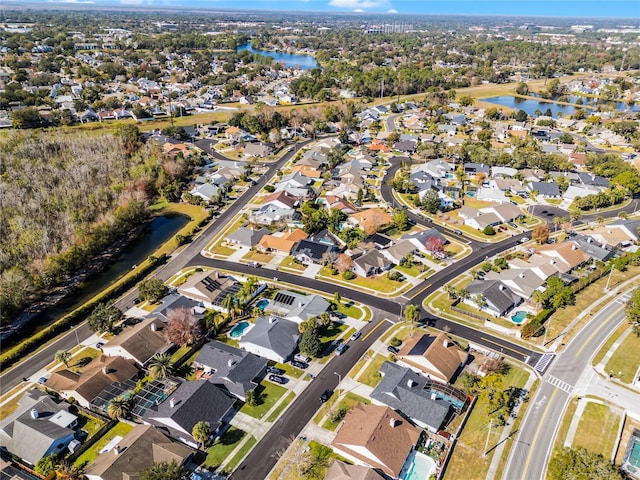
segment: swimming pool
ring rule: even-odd
[[[401,475],[402,480],[428,480],[431,475],[436,471],[436,463],[432,458],[419,452],[414,451],[406,462]]]
[[[260,309],[264,310],[269,303],[269,300],[265,299],[261,299],[256,303],[256,307],[260,308]]]
[[[241,321],[232,328],[229,333],[229,336],[234,339],[237,339],[243,336],[248,327],[251,325],[250,322],[245,321]]]
[[[511,321],[514,323],[519,325],[522,324],[527,317],[527,312],[525,311],[520,310],[515,313],[515,314],[511,316]]]
[[[623,462],[622,468],[627,471],[633,474],[636,474],[640,468],[640,438],[636,435],[640,435],[640,431],[634,429],[634,434],[629,441],[627,449]]]

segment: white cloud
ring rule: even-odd
[[[329,5],[334,7],[345,8],[356,10],[362,10],[372,8],[388,7],[389,5],[388,0],[330,0]]]
[[[397,14],[398,12],[397,10],[392,8],[393,9],[389,9],[387,12],[387,13],[392,14]]]
[[[364,10],[360,8],[356,8],[355,10],[354,8],[354,13],[362,13],[366,12]]]
[[[61,3],[80,4],[94,4],[95,2],[91,0],[47,0],[47,3]]]

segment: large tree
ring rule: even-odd
[[[168,292],[168,288],[160,278],[156,278],[152,279],[148,279],[143,281],[138,284],[138,291],[140,300],[147,300],[151,302],[157,302],[165,296],[166,296]]]
[[[201,445],[203,449],[206,448],[206,445],[210,438],[211,434],[211,427],[209,422],[203,421],[198,421],[194,426],[192,430],[192,437]]]
[[[167,315],[168,320],[167,325],[167,339],[171,342],[177,345],[182,346],[192,345],[201,339],[203,334],[201,322],[193,314],[189,309],[183,307],[171,310],[170,309]]]
[[[306,328],[299,343],[299,347],[300,351],[312,357],[319,357],[322,352],[322,345],[317,328]]]
[[[132,405],[131,399],[121,396],[115,398],[111,400],[107,408],[107,412],[109,416],[113,419],[118,419],[127,417],[131,411]]]
[[[111,302],[107,303],[101,303],[97,305],[87,319],[88,325],[90,329],[96,332],[112,332],[115,324],[123,319],[124,317],[123,313]]]
[[[71,353],[65,350],[60,350],[58,351],[57,351],[54,358],[56,362],[64,363],[65,366],[68,367],[68,363],[71,358]]]
[[[555,455],[550,461],[547,473],[549,480],[565,480],[569,479],[582,480],[621,480],[624,478],[620,471],[619,467],[613,464],[601,454],[592,453],[583,448],[564,448],[560,453]]]
[[[158,354],[154,355],[149,363],[148,369],[152,377],[156,379],[161,378],[165,378],[171,374],[173,370],[173,364],[172,366],[171,356],[167,353],[162,354]]]
[[[404,308],[404,314],[405,320],[409,323],[415,323],[419,320],[420,316],[420,308],[418,305],[410,304]]]
[[[174,460],[170,463],[166,462],[156,463],[149,467],[147,469],[140,473],[139,480],[182,480],[186,475],[186,470]]]

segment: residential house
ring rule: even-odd
[[[592,259],[603,262],[605,262],[612,258],[614,254],[614,250],[612,248],[608,248],[606,244],[600,245],[592,236],[586,235],[573,235],[570,240],[574,242]]]
[[[601,245],[607,245],[611,247],[623,246],[627,246],[638,241],[639,235],[640,222],[635,220],[629,221],[621,221],[596,227],[583,233],[595,239]]]
[[[97,458],[87,465],[83,473],[88,480],[129,480],[138,478],[140,473],[155,464],[164,462],[169,463],[175,462],[179,465],[183,465],[189,461],[194,453],[193,449],[172,440],[166,436],[156,427],[149,425],[136,425],[127,435],[108,451],[100,453]]]
[[[605,188],[609,188],[610,184],[609,180],[605,177],[599,176],[584,172],[578,172],[577,174],[579,178],[583,185],[587,186]]]
[[[252,248],[256,246],[263,236],[271,233],[271,231],[264,227],[257,229],[241,227],[240,228],[226,237],[225,240],[230,243],[238,245],[243,247]]]
[[[394,240],[390,237],[380,233],[374,233],[374,234],[366,238],[365,242],[368,244],[372,244],[375,248],[380,250],[388,247],[394,244]]]
[[[300,198],[292,195],[285,191],[278,191],[267,195],[265,195],[263,199],[262,206],[269,206],[277,208],[286,209],[292,209],[298,206],[300,202]]]
[[[371,249],[353,260],[352,269],[354,273],[363,277],[375,276],[388,270],[393,267],[394,261],[385,256],[376,249]]]
[[[443,246],[449,243],[445,236],[434,228],[429,228],[421,231],[404,234],[401,238],[401,240],[407,240],[413,243],[417,249],[428,254],[432,254],[432,239],[438,239]]]
[[[503,222],[494,212],[483,212],[471,207],[464,206],[459,209],[458,214],[464,221],[466,225],[479,230],[482,230],[488,226],[496,226]]]
[[[496,317],[503,316],[507,312],[522,302],[522,298],[514,292],[499,280],[474,280],[466,288],[469,293],[469,298],[465,299],[464,302],[477,308],[479,306],[473,301],[477,296],[482,297],[486,303],[482,310]]]
[[[379,469],[387,475],[394,479],[399,477],[406,460],[420,440],[422,435],[421,430],[413,425],[389,407],[372,405],[358,404],[348,412],[338,432],[331,445],[339,454],[356,463]]]
[[[551,259],[554,259],[561,273],[567,273],[576,268],[588,262],[590,259],[589,255],[583,251],[577,243],[570,241],[563,242],[549,245],[543,245],[537,248],[536,252]]]
[[[362,229],[365,233],[369,234],[381,230],[392,223],[393,219],[391,215],[378,207],[364,210],[353,214],[349,216],[347,222],[351,225]]]
[[[295,322],[300,323],[314,317],[318,316],[327,310],[330,306],[329,302],[319,295],[315,294],[306,295],[291,291],[281,290],[274,297],[265,308],[266,313],[273,314]]]
[[[271,152],[271,147],[261,143],[247,143],[244,148],[244,155],[247,157],[262,158],[268,156]]]
[[[303,239],[306,239],[308,235],[302,229],[296,229],[288,232],[278,232],[278,234],[266,235],[265,234],[255,247],[260,251],[273,252],[278,254],[289,255],[297,242]]]
[[[405,140],[397,142],[393,145],[393,149],[400,152],[412,154],[416,151],[417,142],[412,140]]]
[[[384,250],[380,250],[380,253],[387,258],[392,262],[398,265],[402,262],[404,258],[415,253],[418,249],[414,243],[408,240],[400,240],[399,242],[395,243]]]
[[[342,197],[335,195],[327,194],[324,198],[320,199],[320,204],[330,211],[333,209],[336,209],[348,215],[356,213],[359,209],[349,201]]]
[[[524,299],[528,299],[532,297],[533,293],[537,290],[541,288],[545,280],[535,273],[527,269],[509,269],[499,272],[492,271],[486,274],[483,280],[488,281],[494,280],[500,281],[514,293]]]
[[[192,189],[188,192],[192,195],[201,198],[207,202],[211,202],[218,198],[221,192],[221,188],[219,186],[208,183],[203,183],[198,185],[197,185]]]
[[[249,222],[259,225],[271,225],[282,222],[291,222],[299,218],[300,215],[295,208],[282,208],[270,205],[263,205],[256,211],[252,212],[249,218]]]
[[[255,389],[264,373],[267,365],[267,360],[261,357],[218,341],[212,341],[205,344],[193,364],[194,369],[202,368],[204,372],[203,378],[223,389],[240,400],[246,401],[246,391]]]
[[[391,362],[385,361],[380,368],[381,380],[370,395],[371,399],[401,412],[419,426],[435,433],[445,426],[452,417],[453,411],[450,403],[445,400],[437,398],[430,390],[431,383],[430,379],[410,369]]]
[[[491,173],[491,168],[489,165],[470,162],[464,164],[464,170],[465,174],[470,175],[477,175],[475,176],[481,175],[485,178],[489,178]]]
[[[47,388],[58,393],[64,398],[73,397],[82,407],[89,408],[92,400],[96,397],[106,388],[115,382],[123,382],[137,376],[138,370],[131,361],[118,356],[109,357],[104,355],[100,355],[82,368],[82,373],[77,373],[67,369],[58,370],[52,373],[47,383]]]
[[[400,362],[412,369],[427,374],[431,379],[444,383],[449,383],[468,360],[468,354],[457,346],[453,341],[443,333],[435,335],[425,334],[412,336],[407,339],[397,355]]]
[[[223,306],[224,300],[228,295],[234,296],[241,290],[241,285],[231,276],[215,271],[204,270],[206,271],[196,272],[189,276],[183,284],[178,287],[178,293],[193,300],[200,302],[208,309],[212,309],[222,312],[227,312]]]
[[[254,324],[239,340],[239,345],[242,349],[273,361],[283,363],[291,356],[296,349],[301,335],[298,329],[298,323],[292,320],[274,316],[261,316],[256,319]]]
[[[165,326],[163,322],[156,317],[150,317],[135,325],[126,328],[114,338],[105,344],[102,348],[104,354],[110,356],[120,356],[125,358],[134,360],[140,366],[144,366],[152,357],[158,353],[163,353],[172,345],[166,338],[164,332]]]
[[[348,464],[336,459],[330,466],[323,480],[384,480],[385,478],[374,470],[363,466]]]
[[[198,443],[192,436],[193,427],[200,421],[209,422],[213,436],[217,435],[223,428],[230,418],[236,400],[216,385],[206,380],[197,380],[195,381],[185,381],[172,393],[170,397],[158,405],[151,406],[145,413],[143,419],[144,423],[157,426],[170,436],[190,446],[197,448]]]
[[[33,389],[23,394],[18,401],[16,410],[5,417],[0,423],[0,446],[4,448],[29,464],[34,465],[42,458],[52,454],[61,454],[74,439],[77,426],[77,416],[69,412],[70,405],[65,402],[59,402],[47,393],[37,389]]]
[[[313,178],[306,177],[299,172],[293,172],[284,176],[275,186],[277,191],[286,191],[297,197],[307,197],[310,193],[309,186],[314,182]]]
[[[539,196],[546,198],[561,198],[561,193],[558,184],[554,182],[547,182],[533,181],[535,182],[530,182],[527,186],[530,192],[536,192],[537,190]]]
[[[332,252],[336,253],[340,250],[334,245],[315,241],[308,239],[303,239],[296,243],[291,252],[291,255],[299,261],[306,265],[319,264],[326,258],[326,255]]]
[[[533,254],[528,259],[514,258],[507,260],[511,271],[520,271],[531,272],[540,278],[544,283],[550,276],[561,273],[556,260],[539,254]]]
[[[499,218],[502,223],[511,222],[519,218],[524,217],[524,215],[521,209],[509,202],[482,208],[478,209],[483,214],[493,213]]]

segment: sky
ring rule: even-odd
[[[115,4],[149,6],[179,6],[199,8],[226,9],[268,10],[341,13],[352,12],[412,14],[420,13],[427,14],[512,15],[564,17],[624,17],[637,19],[640,23],[640,0],[634,0],[458,0],[48,0],[48,3],[84,4]],[[26,2],[30,0],[20,0]]]

